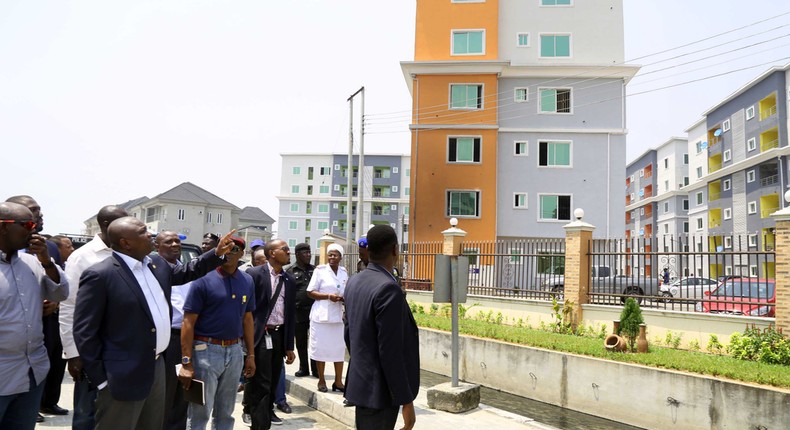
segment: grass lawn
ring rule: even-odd
[[[617,361],[725,378],[750,383],[770,385],[790,389],[790,367],[742,360],[725,355],[717,355],[662,347],[650,346],[650,352],[646,354],[628,353],[614,353],[606,351],[600,338],[569,335],[469,319],[460,319],[460,333],[473,336],[498,340],[523,345]],[[447,317],[418,313],[414,313],[417,326],[445,331],[451,331],[451,321]]]

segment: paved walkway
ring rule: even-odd
[[[273,426],[273,429],[295,429],[344,430],[353,428],[354,420],[354,408],[344,407],[342,393],[336,392],[321,393],[317,391],[317,379],[312,377],[295,378],[293,374],[298,368],[295,364],[286,367],[287,383],[287,398],[294,411],[290,414],[277,413],[285,421],[283,426]],[[481,404],[479,408],[462,414],[455,414],[428,409],[426,396],[427,387],[422,387],[415,402],[417,420],[415,428],[435,430],[456,430],[474,428],[491,430],[516,429],[557,430],[553,427],[545,425],[526,417],[517,415]],[[66,430],[71,428],[71,414],[67,416],[45,416],[46,421],[36,427],[40,429]],[[62,387],[60,406],[72,410],[73,384],[67,372]],[[243,430],[248,428],[241,422],[241,394],[238,394],[234,415],[237,419],[233,430]],[[327,374],[327,381],[331,384],[334,375]],[[400,417],[396,429],[404,425]]]

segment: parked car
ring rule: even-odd
[[[660,295],[663,297],[702,299],[705,292],[711,292],[719,285],[719,281],[710,278],[690,276],[682,278],[668,284],[662,284],[660,287]]]
[[[635,275],[631,276],[623,275],[615,275],[613,270],[608,266],[592,266],[591,271],[591,293],[617,294],[621,295],[620,300],[625,303],[626,296],[653,296],[659,294],[659,280],[655,278]],[[548,275],[547,277],[540,279],[543,289],[555,293],[559,300],[564,299],[564,275]],[[642,298],[638,297],[637,301],[642,304]]]
[[[724,281],[715,291],[705,293],[706,299],[696,304],[694,309],[698,312],[769,317],[775,316],[775,279],[747,278],[735,278]]]

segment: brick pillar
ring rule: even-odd
[[[775,275],[776,299],[775,320],[777,329],[782,329],[786,336],[790,336],[790,207],[787,207],[771,215],[775,220]],[[790,190],[784,195],[786,202],[790,196]]]
[[[572,302],[572,319],[571,323],[574,331],[583,319],[582,304],[589,303],[589,295],[591,272],[588,255],[590,241],[595,227],[581,220],[583,212],[578,209],[574,212],[577,220],[564,226],[566,232],[565,251],[564,297],[566,303]]]

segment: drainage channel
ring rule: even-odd
[[[509,412],[534,419],[538,422],[564,430],[642,430],[640,428],[597,417],[511,394],[481,386],[481,403]],[[421,386],[428,387],[442,383],[449,382],[450,378],[432,372],[421,370]]]

